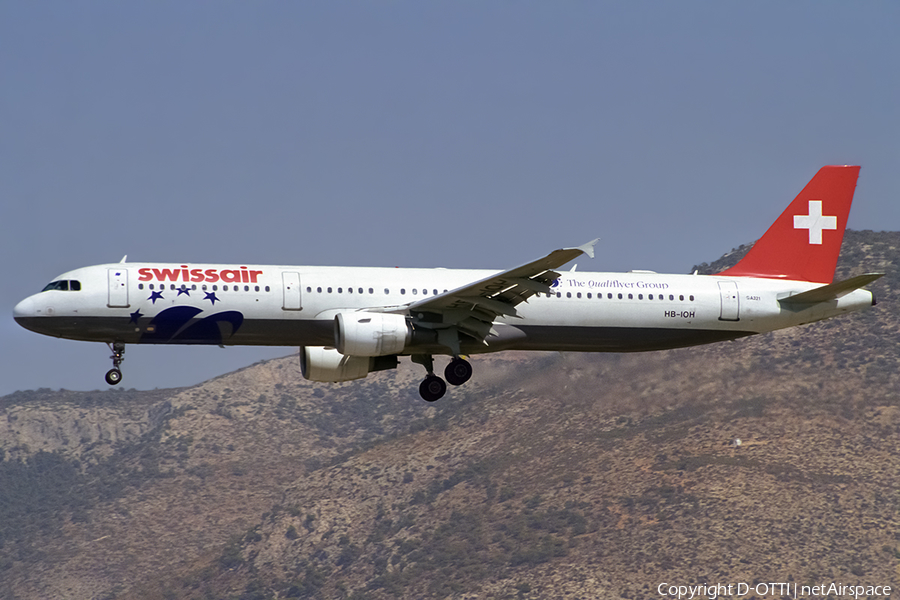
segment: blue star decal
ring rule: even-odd
[[[143,316],[139,309],[133,313],[130,314],[131,319],[130,322],[136,324],[138,323],[138,319]]]
[[[215,292],[208,292],[205,297],[204,300],[210,300],[212,304],[213,305],[214,305],[216,301],[221,301],[220,299],[216,297]]]
[[[190,296],[190,292],[189,291],[186,287],[178,288],[178,292],[177,296],[181,296],[183,294]]]
[[[152,294],[148,300],[151,300],[154,305],[157,299],[164,299],[161,292],[154,291],[150,293]]]

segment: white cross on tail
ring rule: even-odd
[[[794,215],[794,229],[808,229],[809,237],[809,244],[822,245],[822,231],[826,229],[831,230],[837,230],[837,216],[822,216],[822,201],[816,200],[809,200],[809,215]]]

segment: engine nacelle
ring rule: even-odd
[[[358,356],[345,356],[334,348],[316,347],[300,347],[300,353],[301,373],[307,380],[323,382],[343,382],[366,377],[369,372],[396,368],[398,364],[397,356],[368,357]]]
[[[373,357],[400,354],[412,339],[412,330],[404,315],[366,312],[346,312],[335,315],[335,342],[338,352],[346,356],[359,357]]]

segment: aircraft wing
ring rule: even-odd
[[[462,333],[483,342],[490,333],[494,320],[501,316],[518,317],[515,306],[538,293],[550,293],[552,283],[560,276],[556,269],[584,253],[593,258],[596,239],[581,246],[556,250],[544,257],[521,266],[507,270],[445,293],[415,302],[403,307],[403,311],[411,315],[418,326],[437,330],[440,343],[450,348],[454,354],[459,354],[459,343],[458,334]]]

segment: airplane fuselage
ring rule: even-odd
[[[341,312],[407,305],[463,286],[497,272],[488,270],[130,263],[116,263],[78,269],[61,275],[53,282],[77,282],[29,296],[15,308],[16,321],[31,331],[68,339],[127,344],[195,344],[289,346],[334,346],[334,316]],[[873,305],[872,293],[857,289],[845,296],[797,310],[783,305],[779,300],[820,286],[814,283],[773,279],[637,272],[619,273],[563,272],[549,293],[536,294],[518,308],[518,317],[499,317],[485,342],[462,342],[462,353],[475,354],[500,350],[601,351],[622,352],[666,349],[732,339],[811,322]],[[448,348],[434,344],[405,348],[402,354],[451,354]]]

